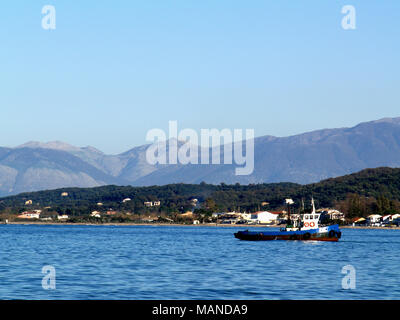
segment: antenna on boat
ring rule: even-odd
[[[312,197],[311,201],[312,207],[312,214],[315,214],[316,212],[315,205],[313,197]]]
[[[292,199],[288,198],[289,199],[285,199],[285,203],[287,204],[288,212],[288,222],[289,224],[291,220],[290,217],[290,205],[294,204],[294,201]]]

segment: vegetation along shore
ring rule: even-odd
[[[400,169],[386,168],[367,169],[354,174],[324,180],[318,183],[303,185],[292,183],[252,184],[248,185],[232,184],[213,185],[204,183],[196,184],[174,184],[162,186],[137,187],[112,185],[93,188],[68,188],[28,193],[0,198],[0,220],[4,222],[24,222],[92,224],[159,224],[215,224],[220,222],[216,213],[237,212],[253,213],[264,210],[284,213],[283,199],[290,197],[295,201],[294,212],[307,211],[311,207],[301,207],[302,200],[314,197],[318,208],[334,208],[344,213],[345,220],[339,221],[342,225],[350,224],[356,218],[365,218],[372,214],[381,215],[393,215],[400,214]]]

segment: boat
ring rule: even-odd
[[[234,233],[235,238],[242,240],[255,241],[280,240],[320,241],[326,241],[337,242],[341,237],[341,232],[338,224],[324,224],[324,216],[320,213],[316,212],[313,197],[312,200],[312,213],[305,213],[291,216],[290,211],[290,205],[294,203],[292,199],[286,199],[285,201],[288,206],[288,220],[285,228],[281,228],[280,231],[272,231],[258,232],[246,230]]]

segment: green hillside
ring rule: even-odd
[[[400,211],[400,169],[389,168],[367,169],[357,173],[325,180],[315,184],[303,185],[291,183],[258,184],[250,185],[228,185],[224,184],[216,185],[204,184],[176,184],[146,187],[118,186],[113,185],[93,188],[67,188],[29,193],[25,193],[0,199],[0,213],[18,213],[26,210],[47,208],[55,212],[77,216],[87,215],[96,210],[103,211],[111,209],[123,213],[143,214],[154,213],[169,215],[186,212],[193,209],[192,199],[198,199],[200,204],[194,210],[205,213],[239,210],[249,212],[263,209],[270,210],[282,208],[283,200],[289,197],[293,199],[298,207],[303,198],[307,205],[312,195],[316,201],[317,207],[336,207],[342,210],[349,216],[361,216],[373,213],[391,213]],[[147,201],[161,201],[160,206],[148,208],[143,204]],[[27,200],[32,200],[32,205],[24,205]],[[132,201],[121,202],[128,197]],[[69,196],[60,196],[65,191]],[[104,204],[99,208],[98,203]]]

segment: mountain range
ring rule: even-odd
[[[243,184],[281,182],[293,182],[303,184],[317,182],[324,179],[349,174],[367,168],[386,167],[400,167],[400,117],[366,122],[350,128],[324,129],[287,137],[262,136],[254,139],[254,170],[251,175],[237,176],[235,172],[236,165],[205,165],[183,164],[167,165],[151,165],[146,160],[146,151],[149,145],[140,146],[118,155],[108,155],[92,147],[77,147],[58,141],[45,143],[37,142],[30,142],[14,148],[0,147],[0,197],[18,193],[66,187],[92,187],[111,184],[140,186],[159,185],[174,183],[197,183],[204,182],[215,184],[223,182],[228,184],[239,183]]]

